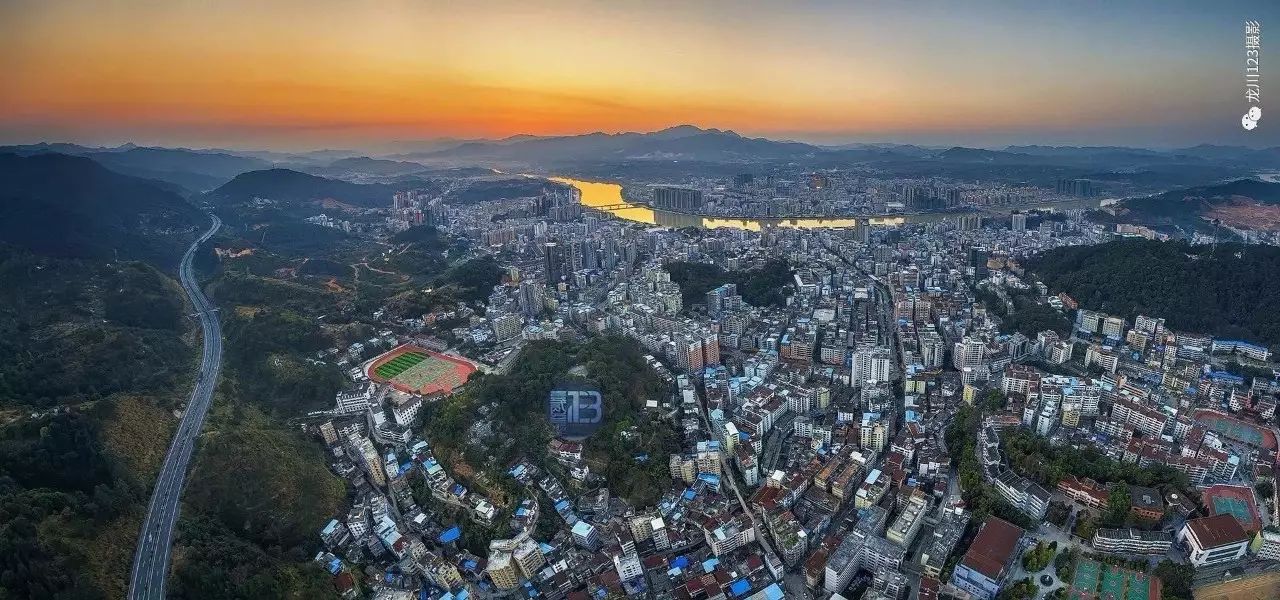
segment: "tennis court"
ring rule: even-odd
[[[1230,514],[1242,523],[1252,523],[1253,517],[1246,502],[1238,498],[1218,496],[1213,496],[1212,499],[1213,514]]]
[[[1158,600],[1160,596],[1160,585],[1159,580],[1139,572],[1112,566],[1106,566],[1089,559],[1082,559],[1077,561],[1068,596],[1072,600]]]
[[[1095,597],[1094,592],[1097,586],[1101,568],[1100,563],[1087,559],[1082,559],[1077,561],[1071,587],[1070,597],[1074,599],[1087,599]]]
[[[1125,586],[1126,577],[1124,572],[1116,569],[1109,568],[1103,571],[1099,589],[1099,597],[1103,600],[1118,600],[1123,597]]]
[[[1148,600],[1152,597],[1152,579],[1148,576],[1142,573],[1128,571],[1128,576],[1126,600]],[[1158,594],[1153,597],[1159,598]]]

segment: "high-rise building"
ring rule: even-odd
[[[1085,179],[1057,179],[1057,192],[1060,194],[1081,197],[1092,197],[1096,195],[1096,191],[1091,180]]]
[[[549,241],[544,244],[544,273],[547,285],[554,286],[566,278],[568,274],[568,253],[565,246],[555,241]]]
[[[512,553],[512,557],[519,567],[521,571],[527,579],[534,579],[535,574],[546,564],[546,560],[540,549],[539,544],[530,538],[524,538],[516,547]]]
[[[701,209],[703,204],[703,193],[699,190],[688,188],[669,186],[653,186],[653,207],[681,211],[696,211]]]
[[[892,357],[889,348],[877,347],[875,348],[866,348],[856,351],[853,356],[853,364],[851,385],[860,386],[868,383],[872,384],[889,381],[892,376]]]
[[[494,318],[492,322],[492,327],[495,337],[498,342],[504,342],[519,336],[523,325],[523,320],[520,316],[512,314],[506,314]]]
[[[1027,219],[1027,215],[1023,213],[1013,213],[1011,216],[1011,227],[1013,232],[1022,232],[1026,230]]]
[[[505,551],[497,551],[490,554],[486,570],[495,587],[504,590],[514,589],[519,586],[520,579],[512,553]]]
[[[643,566],[637,551],[635,540],[625,532],[619,539],[619,546],[612,554],[612,559],[620,581],[626,582],[641,576],[644,574]]]

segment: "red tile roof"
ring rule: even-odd
[[[1204,549],[1213,548],[1248,540],[1249,536],[1239,522],[1233,515],[1225,513],[1212,516],[1189,520],[1186,525]]]
[[[1024,532],[1021,528],[996,517],[988,517],[963,558],[961,563],[995,581],[1003,578],[1005,567],[1010,561]]]

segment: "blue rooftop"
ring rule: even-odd
[[[460,538],[461,532],[460,527],[455,525],[444,531],[439,535],[438,540],[440,544],[447,544],[455,541]]]
[[[730,592],[736,597],[741,597],[746,595],[750,591],[751,587],[750,582],[745,579],[739,579],[730,583]]]

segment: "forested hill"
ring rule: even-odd
[[[1152,196],[1126,199],[1119,206],[1122,211],[1119,215],[1122,221],[1159,227],[1170,225],[1191,229],[1208,229],[1213,218],[1220,218],[1224,224],[1244,225],[1250,221],[1250,213],[1244,212],[1238,216],[1232,213],[1242,211],[1242,207],[1273,207],[1280,203],[1280,183],[1271,183],[1253,179],[1243,179],[1225,183],[1174,190]]]
[[[250,201],[256,198],[264,198],[282,202],[300,203],[315,200],[330,199],[356,206],[367,207],[389,205],[396,187],[384,184],[359,184],[316,176],[287,169],[268,169],[243,173],[206,195],[207,199],[216,204],[236,204]]]
[[[1210,246],[1192,246],[1182,242],[1159,242],[1142,239],[1125,239],[1098,245],[1059,248],[1042,253],[1027,262],[1027,268],[1040,277],[1052,292],[1066,291],[1085,308],[1123,315],[1127,318],[1142,314],[1166,318],[1169,327],[1178,330],[1210,333],[1216,337],[1243,339],[1275,346],[1280,344],[1280,293],[1277,277],[1280,273],[1280,247],[1233,244]]]
[[[164,188],[165,184],[116,173],[87,158],[53,154],[44,154],[25,157],[14,154],[0,154],[0,181],[5,182],[0,192],[0,242],[46,255],[63,258],[112,259],[138,259],[165,266],[176,266],[184,248],[199,230],[208,226],[208,218],[177,194]]]

